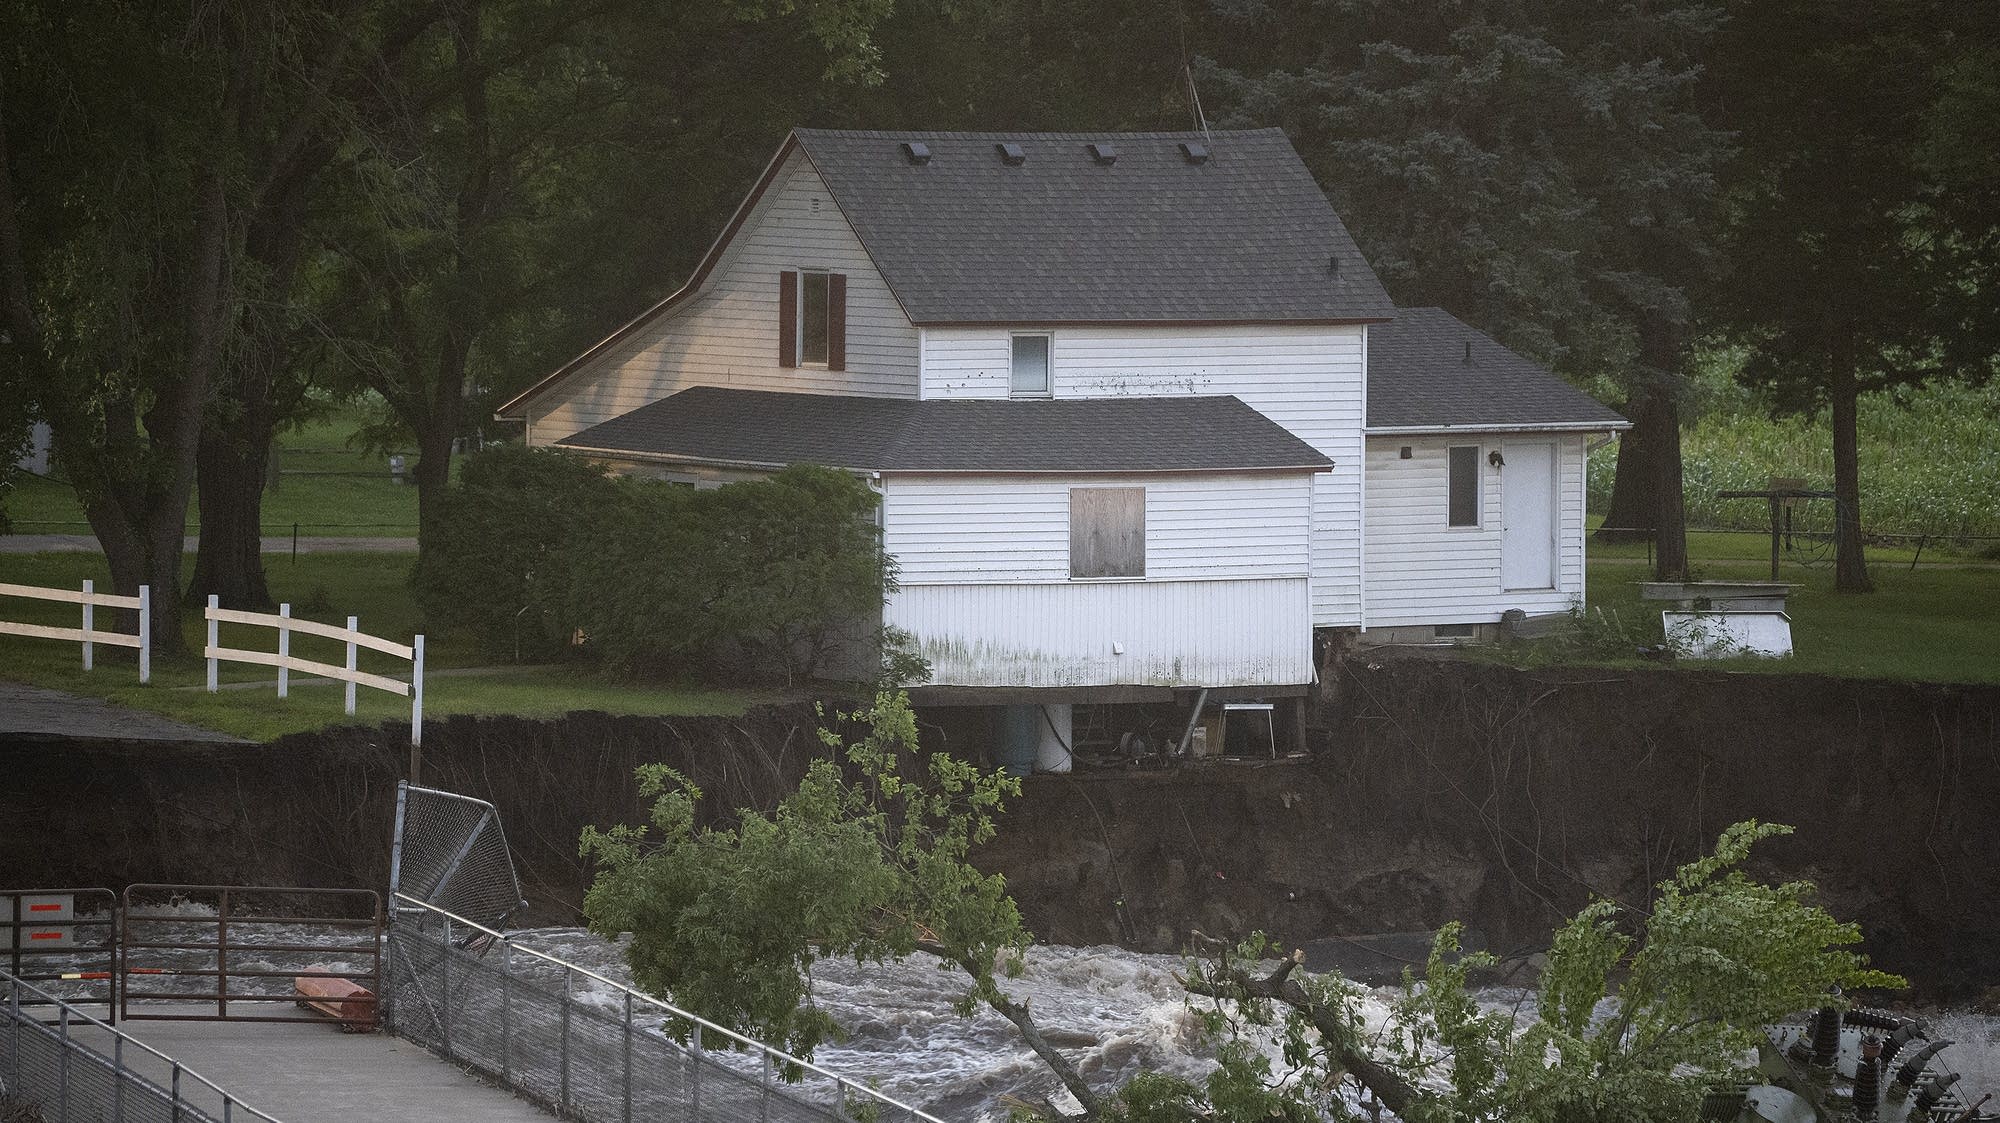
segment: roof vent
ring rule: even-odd
[[[928,164],[931,158],[931,151],[925,142],[903,142],[900,146],[908,163],[914,166],[922,166]]]
[[[1464,341],[1464,364],[1470,364],[1473,362],[1473,343],[1469,338]]]
[[[1018,166],[1025,162],[1026,156],[1022,147],[1016,143],[1007,142],[994,145],[1004,163],[1010,166]]]
[[[1087,146],[1093,160],[1100,165],[1113,165],[1117,159],[1117,151],[1114,145],[1107,143],[1092,143]]]
[[[1179,148],[1187,162],[1194,165],[1202,165],[1207,163],[1211,157],[1208,148],[1205,144],[1193,142],[1180,142]]]

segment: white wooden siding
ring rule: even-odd
[[[887,623],[912,631],[938,685],[1037,687],[1125,685],[1206,686],[1291,686],[1311,682],[1311,631],[1304,621],[1310,608],[1305,577],[1275,579],[910,585],[893,595],[886,610]]]
[[[1300,326],[1056,328],[1052,329],[1051,390],[1057,398],[1088,398],[1124,395],[1231,394],[1291,431],[1336,462],[1333,471],[1315,477],[1311,515],[1312,620],[1316,626],[1351,626],[1361,622],[1361,500],[1364,340],[1363,327]],[[928,328],[923,334],[921,394],[927,398],[1004,398],[1008,395],[1010,347],[1008,328]]]
[[[1367,623],[1369,627],[1494,622],[1508,609],[1518,608],[1530,614],[1562,611],[1583,594],[1584,437],[1579,435],[1467,434],[1460,436],[1385,436],[1368,438],[1366,477]],[[1485,454],[1509,440],[1550,440],[1556,449],[1556,588],[1546,591],[1504,591],[1501,573],[1503,489],[1507,470],[1491,468]],[[1455,445],[1480,446],[1481,516],[1478,527],[1447,526],[1448,448]],[[1400,448],[1411,447],[1412,459],[1400,460]]]
[[[885,545],[899,563],[901,587],[890,599],[884,620],[915,635],[937,684],[971,686],[1222,685],[1296,685],[1311,681],[1308,514],[1310,476],[1193,474],[1070,478],[889,475],[883,479]],[[1090,486],[1145,487],[1147,577],[1133,580],[1069,579],[1069,489]]]
[[[1069,577],[1069,488],[1087,486],[1145,486],[1148,579],[1303,577],[1308,573],[1308,540],[1305,514],[1312,476],[1205,474],[1058,478],[1029,476],[975,477],[896,475],[885,477],[883,515],[886,549],[897,558],[904,585],[1006,581],[1067,581]]]
[[[596,358],[527,404],[529,443],[543,446],[689,387],[701,385],[763,390],[915,397],[918,385],[917,334],[802,152],[791,155],[695,297]],[[785,368],[778,366],[778,274],[803,267],[847,274],[847,370],[836,372],[813,367]]]

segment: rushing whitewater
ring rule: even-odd
[[[963,1019],[950,1008],[964,990],[962,973],[939,969],[937,960],[920,954],[901,964],[857,965],[850,961],[823,961],[814,967],[814,999],[848,1031],[847,1040],[820,1048],[814,1061],[945,1119],[1004,1120],[1003,1096],[1075,1106],[1009,1023],[987,1010]],[[1111,1087],[1148,1068],[1197,1078],[1213,1068],[1186,995],[1174,976],[1185,968],[1182,958],[1106,947],[1034,946],[1021,977],[1002,982],[1009,993],[1030,1006],[1038,1023],[1095,1086]],[[2000,1091],[2000,1018],[1959,1009],[1913,1012],[1928,1022],[1935,1037],[1957,1042],[1943,1057],[1975,1100],[1988,1089]],[[629,979],[619,946],[579,929],[544,929],[513,933],[521,941],[620,981]],[[1491,988],[1476,995],[1488,1007],[1531,1013],[1534,995],[1517,989]],[[1363,998],[1364,1018],[1372,1029],[1386,1022],[1396,991],[1377,988]]]
[[[847,1031],[844,1040],[823,1046],[813,1059],[821,1066],[948,1120],[998,1121],[1008,1114],[1003,1096],[1075,1107],[1053,1076],[1021,1041],[1013,1025],[983,1008],[969,1019],[956,1015],[951,1006],[965,991],[964,975],[921,953],[902,963],[858,965],[850,961],[822,961],[813,969],[813,998]],[[1185,968],[1180,957],[1132,952],[1114,947],[1036,946],[1029,951],[1022,976],[1002,981],[1008,992],[1030,1006],[1040,1026],[1094,1086],[1110,1088],[1148,1068],[1197,1078],[1214,1067],[1176,974]],[[2000,1018],[1959,1009],[1912,1012],[1928,1022],[1934,1038],[1956,1041],[1943,1058],[1973,1096],[2000,1089]],[[621,945],[575,927],[510,931],[510,938],[613,980],[630,981]],[[1491,988],[1477,994],[1483,1005],[1532,1015],[1533,994],[1519,989]],[[213,934],[212,910],[194,903],[172,906],[189,920],[171,936],[196,940]],[[1385,1022],[1397,992],[1380,988],[1363,996],[1363,1013],[1372,1029]],[[574,998],[618,1011],[623,1001],[615,991],[580,978]],[[232,968],[282,973],[298,966],[296,960],[232,955]],[[157,953],[150,963],[199,970],[213,967],[211,953]],[[277,942],[305,942],[327,938],[309,925],[268,930]],[[247,990],[289,991],[289,979],[245,980]],[[330,955],[323,960],[331,968],[361,971],[363,962]]]

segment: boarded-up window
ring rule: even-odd
[[[1145,488],[1074,488],[1070,490],[1070,569],[1072,578],[1144,577],[1145,573]]]
[[[1480,503],[1478,461],[1480,449],[1476,446],[1451,446],[1449,451],[1448,525],[1454,527],[1480,525]]]

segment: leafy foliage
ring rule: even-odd
[[[620,504],[620,488],[600,467],[565,453],[503,445],[467,458],[440,516],[434,549],[421,556],[414,578],[418,601],[428,620],[468,629],[486,650],[540,660],[562,652],[574,625],[569,607],[571,555],[588,528],[603,524]]]
[[[1493,963],[1486,954],[1460,954],[1458,925],[1440,931],[1421,981],[1410,975],[1379,1040],[1364,1034],[1357,989],[1335,977],[1298,979],[1290,960],[1265,979],[1246,970],[1271,950],[1260,936],[1211,963],[1190,964],[1189,990],[1216,1003],[1203,1017],[1210,1031],[1224,1033],[1220,1069],[1201,1084],[1156,1077],[1130,1085],[1113,1117],[1132,1120],[1354,1118],[1340,1085],[1349,1080],[1369,1088],[1410,1123],[1669,1123],[1696,1117],[1701,1097],[1716,1081],[1736,1076],[1768,1023],[1832,1002],[1843,989],[1902,986],[1903,980],[1871,969],[1851,950],[1860,933],[1812,903],[1809,883],[1764,884],[1741,869],[1756,841],[1790,833],[1791,828],[1748,821],[1727,828],[1712,853],[1682,867],[1659,888],[1650,912],[1635,917],[1611,901],[1593,901],[1557,932],[1540,984],[1538,1017],[1527,1019],[1480,1007],[1467,990],[1471,973]],[[1289,1071],[1275,1074],[1265,1052],[1243,1048],[1243,1031],[1256,1026],[1273,1038]]]
[[[1005,799],[1020,793],[1018,780],[918,746],[915,720],[905,694],[880,693],[870,708],[849,717],[869,724],[867,735],[850,743],[831,730],[820,735],[833,756],[814,761],[797,791],[767,813],[740,809],[729,825],[703,825],[702,791],[668,767],[653,765],[638,770],[642,793],[653,801],[648,825],[586,830],[580,848],[600,866],[584,905],[589,925],[602,935],[634,934],[627,955],[638,985],[740,1032],[776,1040],[803,1056],[840,1032],[831,1017],[812,1003],[810,967],[823,956],[878,963],[927,948],[971,973],[961,1010],[999,996],[995,963],[1014,964],[1030,939],[1000,876],[982,874],[967,861],[971,848],[990,838]]]
[[[426,613],[435,623],[468,628],[490,649],[505,654],[520,637],[522,655],[560,653],[580,628],[587,641],[584,651],[621,673],[649,673],[723,664],[795,681],[824,671],[832,657],[855,648],[883,647],[899,659],[895,677],[914,682],[926,676],[879,629],[880,608],[895,572],[871,517],[879,497],[850,473],[801,464],[764,478],[706,490],[661,481],[608,479],[600,468],[566,453],[503,447],[470,457],[442,515],[435,547],[419,561],[417,585]]]

